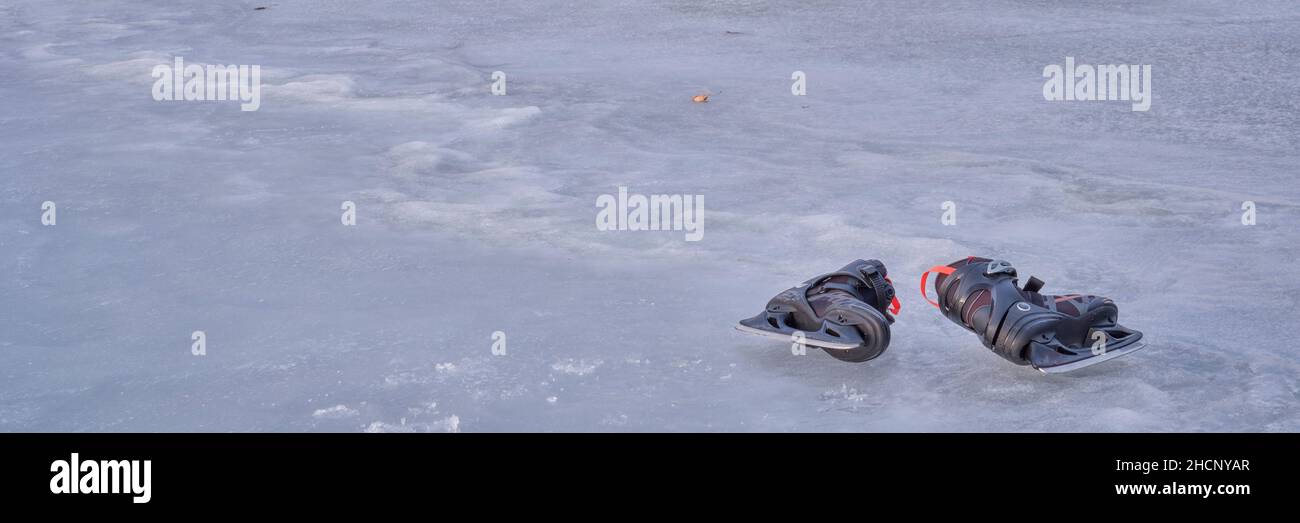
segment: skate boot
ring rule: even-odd
[[[764,312],[740,322],[736,328],[745,332],[791,340],[822,349],[837,359],[853,362],[863,362],[879,356],[888,346],[890,339],[890,327],[900,307],[883,263],[877,260],[857,260],[834,272],[815,277],[796,287],[784,291],[769,301]]]
[[[935,266],[921,275],[922,296],[952,321],[980,335],[983,344],[996,354],[1018,365],[1030,365],[1046,374],[1068,372],[1127,354],[1143,348],[1142,333],[1117,324],[1118,308],[1110,299],[1091,295],[1070,294],[1058,296],[1039,294],[1044,282],[1031,276],[1023,287],[1017,288],[1017,271],[1007,262],[975,257],[970,257],[945,266]],[[936,272],[937,303],[926,296],[928,275]]]

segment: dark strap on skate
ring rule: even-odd
[[[888,303],[889,310],[896,314],[900,306],[897,300],[896,293],[892,292],[892,284],[887,277],[883,276],[880,271],[873,266],[865,265],[859,267],[859,273],[864,277],[875,294],[877,307],[881,307]]]
[[[824,290],[837,290],[851,294],[856,295],[858,291],[852,284],[840,283],[830,281],[826,281],[816,286]]]
[[[1027,292],[1039,292],[1046,283],[1041,280],[1037,279],[1036,277],[1030,276],[1029,278],[1021,289]]]
[[[889,302],[888,309],[892,314],[897,315],[901,308],[901,304],[898,299],[895,293],[886,293],[883,289],[887,283],[889,288],[892,288],[892,281],[887,277],[881,278],[877,272],[870,281],[870,286],[874,292],[877,299],[877,303]],[[858,288],[850,284],[827,281],[821,282],[813,285],[823,290],[839,290],[856,296],[859,292]],[[827,276],[827,278],[839,275],[845,275],[856,276],[849,273],[834,273]]]
[[[930,273],[932,272],[945,275],[951,275],[955,270],[955,268],[945,265],[939,265],[931,268],[923,273],[920,282],[921,293],[926,301],[937,308],[941,307],[938,302],[929,299],[927,293],[927,279]]]

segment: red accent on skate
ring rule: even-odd
[[[931,272],[947,275],[951,275],[955,270],[955,268],[945,265],[941,265],[939,266],[935,266],[923,273],[920,282],[920,286],[923,297],[926,301],[937,308],[940,308],[938,302],[928,299],[926,282],[928,277]]]

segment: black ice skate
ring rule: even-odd
[[[899,304],[883,263],[877,260],[857,260],[834,272],[818,276],[779,294],[768,302],[766,310],[754,317],[741,321],[736,328],[745,332],[797,341],[822,349],[837,359],[853,362],[863,362],[879,356],[888,346],[890,339],[890,326],[899,310]]]
[[[1019,365],[1030,365],[1045,373],[1069,372],[1142,349],[1142,333],[1117,324],[1118,308],[1110,299],[1097,296],[1074,294],[1055,296],[1038,293],[1044,283],[1031,276],[1022,288],[1017,288],[1017,272],[1008,262],[975,257],[970,257],[945,266],[935,266],[921,275],[921,290],[924,297],[927,291],[926,282],[931,271],[937,274],[935,285],[938,303],[925,298],[951,320],[980,335],[984,345],[1000,356]]]

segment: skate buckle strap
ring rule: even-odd
[[[870,286],[875,294],[877,299],[876,303],[881,303],[887,300],[889,301],[889,305],[888,309],[892,314],[897,315],[901,307],[893,288],[892,281],[887,277],[882,275],[879,269],[873,265],[867,264],[859,267],[859,272],[870,282]]]
[[[1046,283],[1041,280],[1032,276],[1030,276],[1026,283],[1023,285],[1022,290],[1029,292],[1039,292]]]
[[[985,275],[991,276],[997,274],[1008,274],[1014,276],[1016,275],[1016,271],[1010,263],[1002,260],[994,260],[989,262],[985,271]]]
[[[890,304],[889,310],[893,315],[897,316],[901,309],[901,304],[896,294],[896,293],[892,296]],[[885,277],[885,280],[890,283],[891,288],[893,286],[892,281],[887,277]]]
[[[955,270],[955,268],[945,265],[937,265],[924,272],[922,275],[920,283],[921,292],[924,299],[929,303],[937,308],[941,307],[938,302],[929,299],[927,293],[927,279],[930,273],[932,272],[945,275],[951,275]]]

